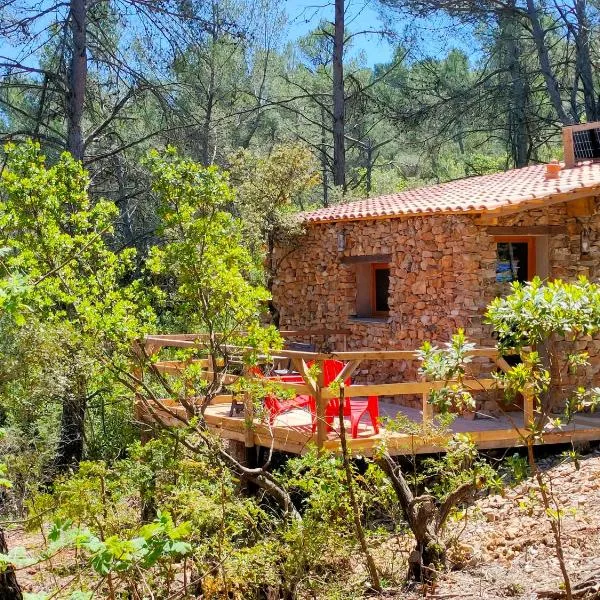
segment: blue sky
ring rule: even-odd
[[[323,0],[285,0],[285,7],[288,17],[288,41],[293,41],[314,29],[322,19],[333,21],[333,1]],[[367,0],[351,0],[347,2],[346,17],[346,26],[349,31],[377,30],[381,27],[376,2]],[[393,53],[393,47],[390,43],[376,35],[360,35],[353,39],[354,53],[362,52],[369,66],[379,63],[390,61]]]

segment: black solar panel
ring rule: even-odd
[[[600,128],[593,128],[580,131],[574,131],[573,136],[574,154],[575,160],[590,159],[600,158]]]

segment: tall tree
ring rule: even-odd
[[[345,191],[346,183],[345,130],[345,106],[344,73],[345,16],[345,0],[335,0],[334,11],[334,28],[332,65],[333,69],[333,167],[333,177],[334,185],[341,186]]]
[[[132,266],[132,251],[116,254],[107,246],[117,211],[113,202],[99,201],[93,207],[88,192],[89,179],[81,164],[65,152],[54,166],[48,167],[38,145],[31,143],[7,147],[7,162],[0,181],[0,246],[8,248],[3,263],[8,273],[23,273],[31,283],[25,299],[42,321],[52,326],[60,338],[67,358],[65,366],[60,435],[53,466],[56,471],[63,471],[77,464],[83,456],[85,417],[89,398],[94,396],[93,381],[116,349],[127,349],[142,332],[139,326],[145,317],[143,305],[137,303],[139,287],[123,285],[124,278]]]

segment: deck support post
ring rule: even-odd
[[[434,413],[434,409],[433,405],[429,401],[429,389],[422,394],[422,412],[423,428],[426,429],[428,425],[430,425],[433,419]],[[427,381],[424,377],[421,381]]]
[[[326,400],[322,399],[322,394],[324,379],[324,361],[319,359],[316,363],[319,370],[316,383],[316,392],[315,397],[317,425],[316,429],[317,445],[317,449],[321,450],[327,438],[327,429],[325,419],[325,406]]]

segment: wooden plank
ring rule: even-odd
[[[495,364],[504,372],[509,372],[512,368],[508,363],[502,356],[498,356],[495,361]]]
[[[292,364],[296,370],[300,373],[309,389],[309,394],[316,396],[317,390],[317,386],[316,382],[312,379],[309,373],[309,369],[305,361],[302,357],[296,357],[292,359]]]
[[[573,132],[577,132],[591,129],[600,128],[600,121],[595,121],[593,122],[589,122],[571,125],[563,127],[563,131],[568,130]]]
[[[349,256],[345,256],[341,258],[341,263],[346,264],[376,263],[389,263],[392,259],[392,254],[379,254],[377,255],[367,255]]]
[[[562,193],[552,194],[541,199],[545,207],[567,202],[600,194],[600,184],[578,188],[572,191]],[[522,202],[502,207],[489,211],[489,214],[499,216],[516,214],[530,210],[538,205],[532,200],[528,200]]]
[[[536,226],[486,226],[487,233],[492,235],[509,236],[531,236],[566,234],[567,230],[566,225],[538,225]]]
[[[284,350],[276,350],[276,355],[280,357],[293,359],[316,360],[336,359],[344,361],[355,360],[417,360],[417,350],[374,350],[322,353],[292,350]],[[189,340],[170,339],[161,340],[164,346],[196,348],[201,347],[196,343]],[[489,348],[476,348],[467,354],[474,357],[485,357],[494,358],[498,353],[496,348],[491,347]],[[225,348],[239,351],[252,350],[248,347],[239,347],[226,345]],[[434,342],[434,345],[443,346],[443,343],[439,343]]]
[[[164,347],[196,348],[201,347],[200,343],[188,339],[166,338],[157,338],[153,336],[147,336],[146,341],[151,343],[157,346]]]
[[[316,405],[316,441],[318,450],[322,448],[327,438],[327,429],[325,419],[325,414],[326,402],[323,393],[330,390],[323,390],[324,376],[324,365],[322,360],[316,362],[319,370],[316,383],[315,396],[314,394]],[[330,397],[336,397],[334,395]]]
[[[432,422],[434,415],[434,409],[433,405],[429,401],[429,393],[431,388],[428,388],[422,395],[422,417],[423,425],[426,426]],[[423,378],[423,382],[426,383],[424,379]]]
[[[410,395],[421,395],[428,392],[433,389],[440,389],[444,387],[444,382],[435,381],[437,382],[403,382],[387,384],[352,385],[346,388],[346,397],[381,396]],[[463,382],[464,387],[472,391],[483,391],[496,388],[498,384],[495,379],[465,379]],[[321,396],[325,399],[336,398],[336,393],[328,389],[324,389]],[[451,385],[451,382],[445,385]]]
[[[192,365],[204,368],[208,368],[208,361],[205,359],[196,359],[189,361],[158,361],[152,364],[158,372],[170,374],[178,374],[183,373],[186,369]]]
[[[337,335],[349,335],[353,332],[348,329],[314,329],[316,330],[308,329],[303,330],[279,330],[279,334],[284,338],[291,337],[319,336],[330,335],[332,336]]]
[[[334,378],[334,383],[343,382],[352,375],[361,364],[360,359],[355,361],[350,361],[345,364],[341,372]]]
[[[378,435],[362,436],[355,439],[348,439],[349,450],[354,454],[371,455],[384,436],[391,455],[432,453],[443,451],[450,436],[422,436],[391,432],[385,432]],[[277,425],[273,427],[254,421],[252,443],[295,454],[304,453],[313,437],[308,426],[303,430],[285,425]],[[216,406],[208,408],[205,416],[209,429],[222,438],[249,443],[250,439],[243,417],[228,417],[221,407]],[[477,430],[477,421],[473,421],[473,429],[468,433],[479,448],[505,448],[523,445],[523,439],[529,432],[525,429],[506,428]],[[600,425],[592,416],[578,416],[577,429],[573,426],[563,431],[557,430],[545,433],[543,443],[563,443],[569,441],[584,441],[600,439]],[[335,437],[325,437],[322,447],[335,452],[340,452],[340,439]],[[152,415],[146,415],[142,404],[138,412],[143,421],[152,422]],[[165,420],[175,426],[182,424],[166,414],[162,414]]]

